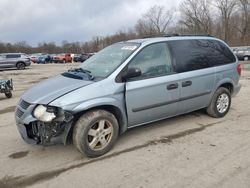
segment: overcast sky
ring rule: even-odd
[[[14,43],[20,41],[26,41],[31,45],[35,46],[40,42],[55,42],[60,45],[63,39],[72,42],[82,42],[90,40],[93,36],[103,36],[110,35],[121,29],[125,29],[133,27],[138,19],[151,7],[155,5],[162,5],[169,9],[177,7],[180,0],[100,0],[96,1],[92,0],[0,0],[0,42],[9,42]]]

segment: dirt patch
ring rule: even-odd
[[[17,106],[12,106],[8,107],[2,110],[0,110],[0,114],[9,113],[10,112],[14,112],[16,107]]]
[[[22,152],[17,152],[10,155],[9,154],[9,158],[16,159],[22,158],[28,155],[29,151],[20,151]]]
[[[48,77],[42,77],[37,80],[34,80],[27,83],[29,83],[34,84],[39,83],[37,82],[50,78]]]
[[[200,127],[195,128],[180,132],[172,135],[168,135],[161,138],[160,139],[152,140],[143,144],[139,145],[113,153],[108,155],[93,159],[90,159],[81,163],[64,168],[57,169],[55,170],[42,172],[28,177],[22,176],[24,177],[16,177],[6,178],[6,177],[0,180],[0,186],[5,184],[7,188],[12,187],[25,187],[33,185],[39,182],[47,180],[52,179],[65,172],[73,169],[82,167],[89,164],[99,161],[109,159],[113,157],[140,149],[153,145],[169,143],[173,142],[173,140],[193,134],[204,130],[209,127],[216,125],[224,121],[220,121],[213,123],[204,125],[199,123]]]
[[[14,182],[18,181],[18,179],[19,179],[24,176],[15,177],[11,176],[5,176],[0,182],[0,187],[3,188],[18,188],[18,185],[11,184],[10,185],[9,180],[12,180]]]
[[[6,97],[2,97],[4,98],[0,98],[0,102],[2,100],[8,100],[8,98]]]
[[[28,83],[32,84],[35,84],[39,82],[39,80],[34,80],[36,81],[31,81]]]

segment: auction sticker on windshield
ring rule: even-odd
[[[125,50],[131,50],[132,51],[136,49],[138,47],[136,46],[125,46],[120,49]]]

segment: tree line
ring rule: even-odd
[[[112,35],[106,36],[96,36],[87,42],[74,42],[62,41],[62,45],[57,45],[53,42],[45,43],[47,42],[39,43],[37,47],[33,47],[24,41],[18,42],[14,44],[8,43],[0,43],[0,53],[9,52],[15,52],[34,53],[38,52],[54,54],[55,53],[62,53],[66,52],[71,53],[85,53],[96,52],[105,47],[113,43],[126,40],[138,38],[142,38],[154,36],[161,36],[167,33],[190,34],[198,35],[201,34],[206,34],[214,36],[224,40],[232,46],[239,46],[250,45],[250,0],[183,0],[177,10],[170,10],[163,6],[158,6],[156,5],[150,8],[147,12],[142,15],[133,28],[129,28],[125,30],[121,30]]]

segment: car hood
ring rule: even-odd
[[[57,75],[59,76],[56,76],[41,82],[28,90],[23,94],[22,99],[30,103],[35,104],[48,104],[54,100],[72,91],[82,87],[90,84],[94,82],[93,81],[81,80],[65,77],[61,75]]]

